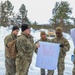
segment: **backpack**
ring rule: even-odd
[[[7,48],[8,49],[6,49],[8,53],[7,54],[8,57],[11,58],[15,58],[17,53],[16,42],[16,40],[12,40],[14,41],[8,43]]]

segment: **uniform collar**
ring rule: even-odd
[[[29,38],[31,36],[22,32],[21,35],[23,35],[27,38]]]
[[[15,37],[16,39],[17,35],[14,35],[12,32],[11,35],[14,39]]]
[[[42,41],[47,41],[47,37],[45,40],[42,40],[42,37],[41,39]]]
[[[63,38],[63,36],[59,37],[56,36],[57,39],[59,39]]]

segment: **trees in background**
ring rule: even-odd
[[[52,11],[53,17],[54,18],[50,19],[50,22],[54,25],[60,25],[62,28],[64,24],[67,23],[71,23],[67,20],[71,18],[70,16],[72,13],[72,8],[68,7],[71,5],[66,1],[62,1],[60,2],[56,2],[54,9]]]
[[[19,26],[24,23],[26,23],[31,24],[31,23],[28,18],[27,16],[28,10],[27,10],[25,5],[23,4],[21,5],[18,12],[17,13],[13,13],[14,6],[12,4],[9,0],[4,1],[6,2],[1,1],[0,6],[0,25],[4,26],[11,25],[11,24],[14,25],[19,25]],[[69,20],[69,19],[73,20],[75,26],[75,19],[73,16],[71,19],[70,15],[72,14],[72,8],[68,7],[71,5],[66,1],[60,1],[62,2],[57,2],[56,1],[55,6],[52,11],[53,16],[50,20],[49,22],[51,23],[52,27],[59,25],[59,26],[63,27],[63,25],[71,25],[70,21]],[[37,25],[38,23],[36,21],[31,25]]]
[[[22,24],[25,23],[30,23],[28,18],[27,15],[28,10],[27,12],[26,8],[24,4],[22,4],[19,10],[20,14],[22,18]]]
[[[5,3],[1,2],[0,7],[0,14],[1,12],[0,17],[0,24],[4,26],[7,26],[9,23],[9,16],[11,16],[13,11],[14,6],[12,4],[9,0],[6,1],[4,2]]]
[[[5,26],[12,25],[10,24],[15,25],[20,25],[24,23],[29,23],[30,25],[30,22],[27,16],[27,12],[28,12],[26,9],[25,5],[23,3],[21,6],[18,13],[20,13],[16,15],[16,13],[13,13],[14,5],[13,7],[12,3],[8,0],[4,2],[2,1],[1,0],[0,7],[0,25]]]

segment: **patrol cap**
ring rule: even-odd
[[[45,35],[46,35],[45,31],[41,31],[40,36]]]
[[[57,27],[55,31],[58,32],[62,33],[62,28],[61,27]]]
[[[17,29],[19,30],[19,27],[17,26],[13,26],[12,28],[12,32],[13,31]]]
[[[28,24],[27,24],[22,24],[21,29],[22,32],[30,27],[29,26]]]

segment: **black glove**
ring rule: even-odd
[[[63,49],[64,45],[65,44],[60,44],[60,48],[61,46]]]

